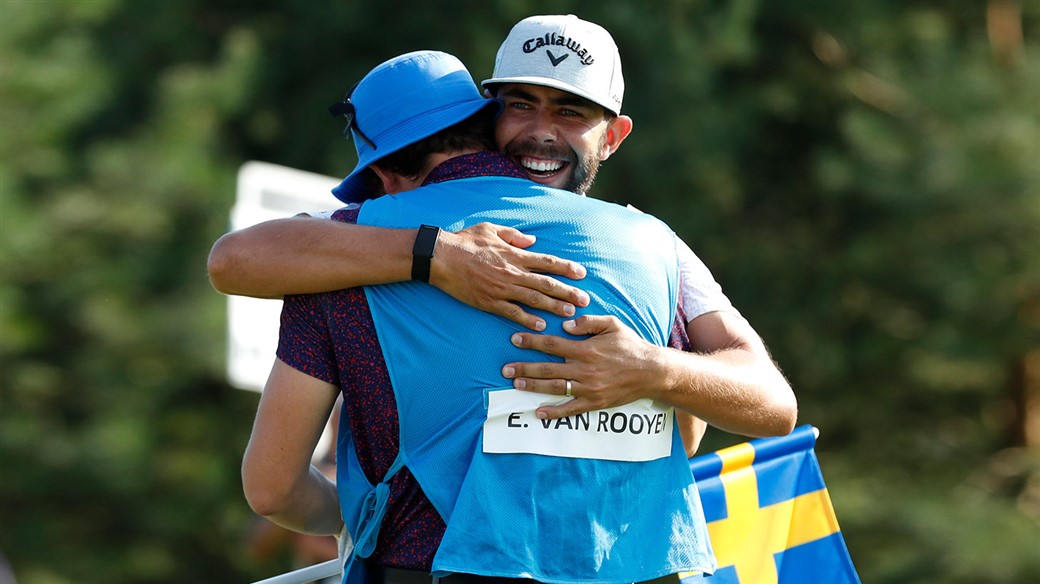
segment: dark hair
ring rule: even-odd
[[[361,201],[377,198],[386,194],[382,181],[376,173],[370,168],[366,166],[358,175],[363,184],[362,190],[365,194]]]
[[[497,108],[488,106],[462,121],[403,148],[378,160],[372,164],[388,171],[410,178],[415,178],[423,171],[431,154],[446,153],[470,150],[495,150],[494,129],[494,121],[498,112]],[[369,174],[376,175],[369,170]]]

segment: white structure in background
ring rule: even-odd
[[[267,163],[251,161],[243,165],[238,174],[236,200],[231,212],[230,229],[237,230],[268,220],[287,217],[303,212],[314,212],[335,209],[343,206],[330,192],[340,179]],[[228,296],[228,348],[227,371],[229,382],[236,388],[257,391],[262,391],[274,360],[278,336],[281,301],[234,296]]]

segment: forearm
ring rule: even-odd
[[[213,245],[207,267],[214,289],[227,294],[274,298],[288,294],[319,293],[351,287],[409,281],[412,276],[412,252],[418,230],[374,227],[321,219],[298,217],[271,221],[224,235]],[[578,280],[586,275],[583,266],[554,256],[525,251],[536,239],[509,227],[481,223],[456,232],[442,231],[437,239],[431,264],[429,283],[465,304],[509,319],[534,330],[543,330],[545,320],[524,310],[523,305],[563,316],[574,315],[575,307],[588,305],[588,294],[555,278],[554,274]]]
[[[337,386],[302,373],[280,360],[276,360],[261,396],[248,445],[244,454],[241,472],[243,491],[250,506],[256,513],[292,530],[321,535],[336,534],[342,524],[336,488],[332,481],[310,462],[312,455],[328,422],[339,392]]]
[[[643,398],[657,399],[721,429],[746,436],[784,435],[793,429],[797,414],[796,400],[788,383],[772,361],[760,339],[743,319],[710,312],[690,322],[687,328],[694,353],[650,344],[614,317],[586,315],[564,323],[564,330],[574,336],[592,335],[583,340],[519,332],[511,336],[514,345],[565,358],[563,362],[511,362],[503,366],[503,376],[514,380],[515,388],[561,396],[569,379],[575,399],[553,406],[541,406],[537,414],[550,419],[622,405]],[[680,419],[685,438],[699,437],[697,425]],[[687,451],[692,450],[696,441],[686,441]]]
[[[210,253],[207,267],[213,287],[222,293],[260,297],[279,297],[289,294],[322,292],[363,285],[370,285],[409,280],[411,273],[411,253],[417,229],[396,229],[368,226],[304,217],[295,217],[270,221],[223,235],[214,245]]]
[[[789,384],[767,355],[748,349],[727,349],[708,354],[684,352],[667,348],[658,348],[654,366],[659,384],[652,391],[651,396],[702,419],[710,425],[732,433],[752,437],[785,435],[793,429],[797,414],[797,405]]]

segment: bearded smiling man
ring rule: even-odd
[[[620,113],[624,89],[620,56],[608,33],[599,27],[570,15],[527,18],[516,25],[498,51],[493,78],[483,81],[484,86],[506,105],[496,128],[496,141],[502,151],[524,167],[532,180],[541,184],[585,194],[592,186],[600,163],[615,151],[632,130],[632,119]],[[600,91],[594,91],[580,80],[595,71],[610,71],[610,77],[600,80]]]

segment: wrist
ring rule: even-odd
[[[457,254],[461,244],[459,235],[453,231],[441,230],[438,236],[436,247],[436,254],[430,265],[430,271],[429,284],[447,293],[447,288],[451,283],[451,267],[453,254]]]
[[[657,381],[649,386],[650,398],[674,405],[674,393],[681,384],[681,375],[682,367],[680,361],[683,357],[682,352],[669,347],[660,347],[652,346],[647,360],[648,368],[652,373],[647,377]]]
[[[441,230],[437,226],[423,225],[418,229],[412,250],[412,256],[411,279],[423,282],[428,283],[430,279],[431,265],[433,259],[438,237]]]

